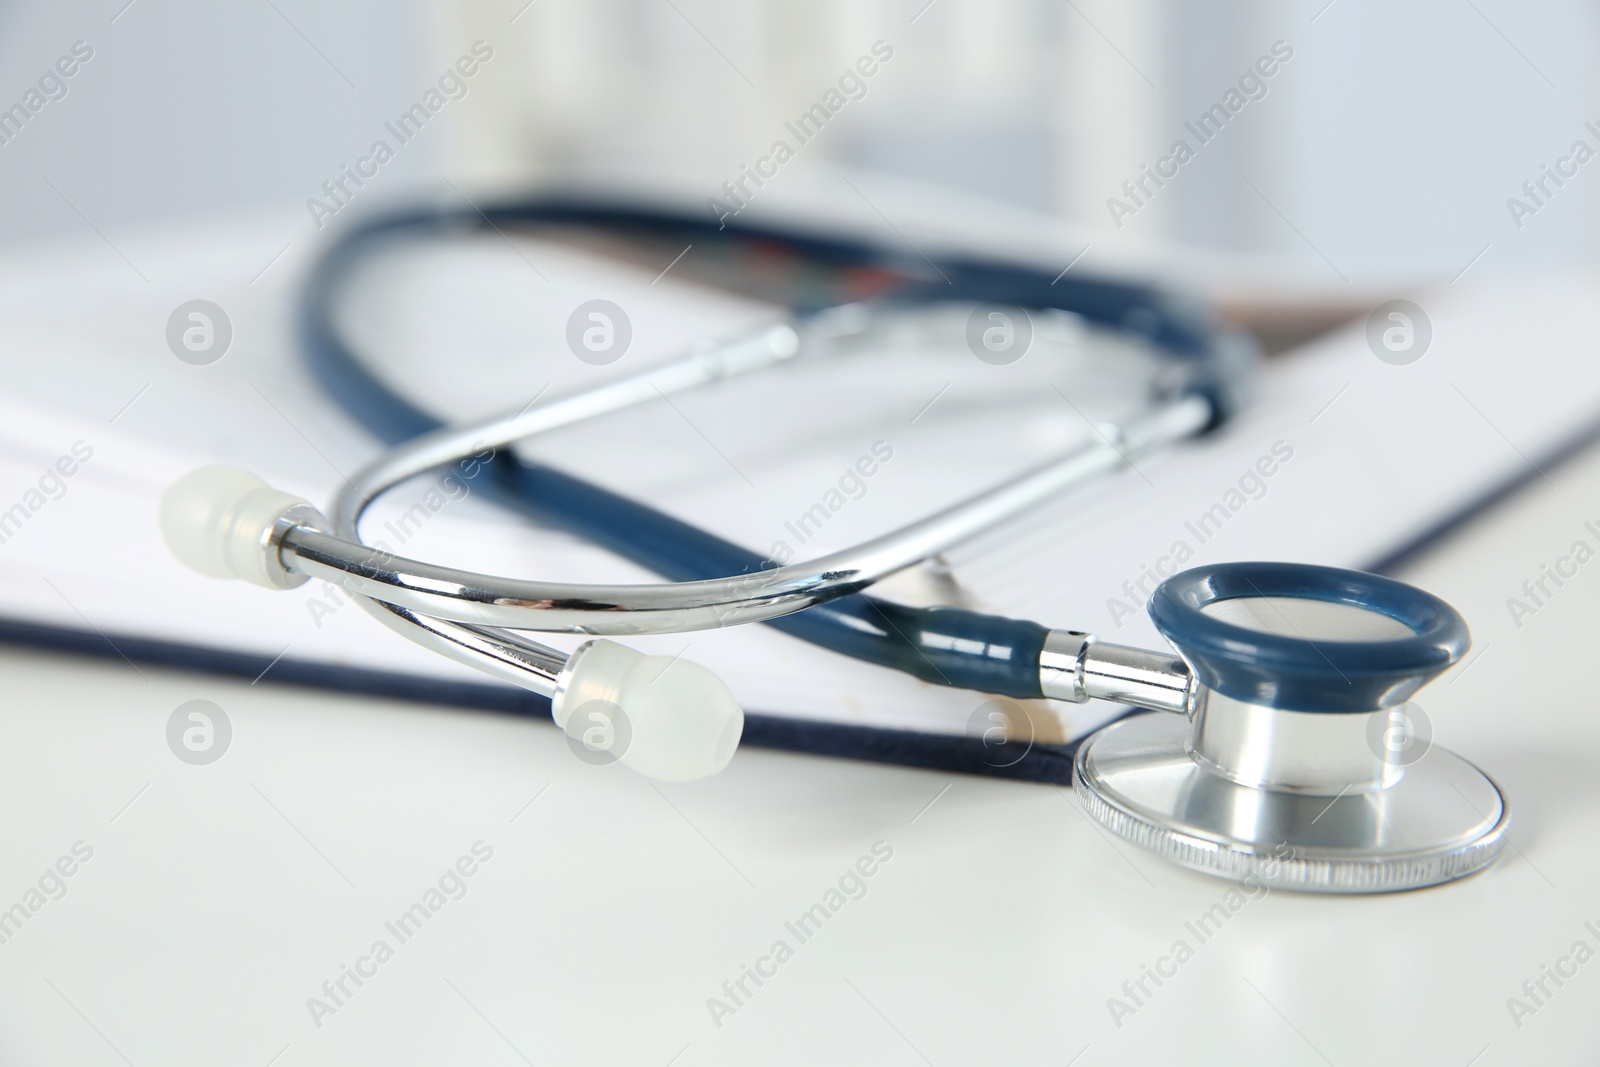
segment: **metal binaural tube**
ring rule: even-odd
[[[535,431],[534,416],[548,415],[553,426],[572,420],[569,406],[588,415],[610,409],[605,396],[614,388],[628,394],[638,383],[623,382],[482,426],[431,436],[396,450],[355,478],[337,502],[333,533],[300,525],[288,529],[276,543],[283,565],[421,615],[482,626],[602,635],[684,632],[769,620],[864,589],[876,581],[990,529],[1070,487],[1125,466],[1134,456],[1198,433],[1213,416],[1209,401],[1194,395],[1167,402],[1125,422],[1116,443],[1106,440],[1083,444],[991,488],[867,542],[805,562],[715,579],[646,585],[582,585],[500,577],[403,558],[360,542],[356,526],[366,505],[396,481]]]

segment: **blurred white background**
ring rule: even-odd
[[[606,176],[710,196],[760,155],[855,62],[882,39],[895,55],[778,177],[833,169],[892,175],[1081,220],[1110,243],[1131,238],[1290,254],[1347,279],[1396,273],[1451,277],[1472,261],[1482,273],[1592,259],[1600,163],[1583,169],[1517,228],[1506,201],[1583,138],[1600,147],[1583,122],[1600,117],[1596,78],[1600,18],[1593,4],[1559,0],[1532,9],[1503,0],[1313,0],[1289,4],[1111,0],[454,0],[205,3],[191,0],[98,0],[92,3],[10,3],[0,13],[0,107],[10,107],[79,39],[95,49],[60,100],[51,101],[0,146],[0,233],[13,240],[171,218],[296,209],[313,235],[305,200],[359,156],[479,38],[496,57],[374,181],[391,197],[449,178],[469,189]],[[1253,100],[1149,204],[1115,228],[1106,201],[1179,138],[1198,143],[1185,129],[1280,40],[1294,52]]]
[[[1591,683],[1573,664],[1593,654],[1600,584],[1570,581],[1535,620],[1507,605],[1599,521],[1600,461],[1546,462],[1600,410],[1599,157],[1561,180],[1544,177],[1580,140],[1600,152],[1600,10],[1580,0],[11,0],[0,4],[0,321],[5,323],[0,509],[13,506],[79,435],[97,450],[88,472],[0,552],[0,617],[64,627],[120,654],[124,640],[162,638],[259,655],[267,670],[234,679],[1,646],[0,807],[7,815],[0,885],[8,908],[74,840],[98,857],[74,885],[5,947],[0,969],[0,1063],[1599,1063],[1592,1003],[1599,964],[1525,1026],[1504,999],[1599,924],[1600,724]],[[1106,998],[1223,897],[1224,885],[1119,847],[1060,789],[752,750],[705,783],[660,788],[573,759],[562,734],[507,718],[275,685],[288,666],[368,662],[425,680],[449,666],[348,609],[325,629],[310,588],[287,599],[183,572],[158,545],[154,500],[167,480],[201,462],[240,462],[323,501],[378,445],[296,358],[293,301],[331,231],[308,208],[382,139],[394,150],[336,221],[409,198],[623,183],[702,207],[781,138],[797,149],[753,202],[759,208],[836,212],[843,225],[889,243],[933,220],[994,249],[1084,270],[1185,264],[1196,290],[1246,261],[1254,295],[1282,278],[1356,320],[1298,356],[1268,363],[1265,400],[1220,434],[973,549],[992,569],[956,559],[963,587],[1043,621],[1134,641],[1109,600],[1281,440],[1295,463],[1196,562],[1263,557],[1353,563],[1404,541],[1483,490],[1522,478],[1529,487],[1405,576],[1459,604],[1478,650],[1452,679],[1428,690],[1440,741],[1505,783],[1516,812],[1511,851],[1486,875],[1436,892],[1326,901],[1288,892],[1254,905],[1127,1029]],[[852,379],[828,403],[785,405],[790,423],[709,390],[617,433],[619,474],[689,517],[714,493],[747,521],[741,540],[804,512],[877,434],[800,433],[868,422],[853,405],[882,401],[899,484],[880,479],[828,536],[888,530],[919,485],[949,490],[955,467],[988,478],[969,428],[1083,430],[1029,377],[1038,416],[988,403],[974,384],[995,367],[936,375],[915,344],[887,347],[899,376]],[[412,397],[465,413],[583,384],[597,367],[571,357],[562,332],[600,270],[581,250],[547,284],[487,238],[376,268],[361,317],[379,371],[409,382]],[[722,1031],[704,1000],[881,836],[901,852],[871,896],[787,970],[751,1013]],[[490,874],[325,1031],[305,1000],[481,834],[499,850]],[[755,626],[650,649],[721,659],[792,700],[794,676],[825,675],[852,722],[882,715],[892,699],[921,725],[936,704],[917,683],[861,666],[825,670]],[[760,312],[698,293],[680,274],[621,271],[641,363]],[[1383,359],[1362,331],[1380,300],[1413,292],[1432,315],[1434,347],[1405,366]],[[175,710],[197,698],[217,701],[236,725],[234,748],[217,763],[192,765],[164,732]],[[511,572],[564,575],[579,548],[510,520],[485,542]],[[233,346],[195,366],[165,333],[174,311],[198,296],[226,307]],[[880,42],[893,53],[806,145],[787,129]],[[1183,138],[1196,151],[1119,229],[1107,202]],[[794,462],[799,478],[688,495],[672,464],[748,481],[744,454]],[[1190,127],[1233,91],[1256,95],[1200,146]],[[417,544],[472,549],[466,504]],[[390,125],[454,84],[422,128],[400,143]],[[469,80],[440,80],[478,41],[493,52]],[[1517,225],[1506,202],[1543,179],[1537,210]],[[978,695],[947,689],[942,709],[968,724]],[[1271,78],[1240,83],[1265,55]]]

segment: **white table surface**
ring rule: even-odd
[[[145,1065],[482,1064],[1074,1064],[1179,1063],[1550,1065],[1600,1061],[1600,960],[1589,960],[1518,1027],[1506,1001],[1581,940],[1600,949],[1600,859],[1600,717],[1593,682],[1600,562],[1590,562],[1533,616],[1514,627],[1504,601],[1600,518],[1600,455],[1589,454],[1538,482],[1407,574],[1464,610],[1482,657],[1421,694],[1437,739],[1495,774],[1514,802],[1511,848],[1490,872],[1444,888],[1375,898],[1334,899],[1278,893],[1245,904],[1203,945],[1184,926],[1225,898],[1229,884],[1170,866],[1102,834],[1063,789],[746,749],[722,776],[692,785],[655,786],[620,769],[585,766],[549,725],[10,649],[2,650],[0,910],[11,906],[80,840],[94,853],[0,950],[0,1063]],[[180,763],[164,741],[168,715],[196,697],[222,705],[235,728],[228,754],[209,767]],[[384,929],[480,839],[494,854],[408,942]],[[880,840],[894,851],[852,899],[803,945],[786,928]],[[381,937],[396,950],[319,1028],[306,1002]],[[706,1001],[782,938],[796,951],[735,1013],[715,1023]],[[1182,938],[1194,956],[1118,1026],[1107,1002]]]

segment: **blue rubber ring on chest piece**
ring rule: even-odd
[[[1413,586],[1364,572],[1293,563],[1251,562],[1209,565],[1184,571],[1164,581],[1153,593],[1147,610],[1158,629],[1189,663],[1198,681],[1209,689],[1248,703],[1308,712],[1360,713],[1400,704],[1467,653],[1471,638],[1464,618],[1446,602]],[[1204,613],[1205,606],[1222,600],[1262,597],[1306,599],[1345,604],[1386,615],[1413,631],[1413,636],[1365,641],[1317,640],[1258,631]]]

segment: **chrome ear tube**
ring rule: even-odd
[[[1189,689],[1181,707],[1158,705],[1180,714],[1138,716],[1107,726],[1081,745],[1075,761],[1074,790],[1091,815],[1118,836],[1188,868],[1274,887],[1325,893],[1369,893],[1421,888],[1462,877],[1491,864],[1505,845],[1510,810],[1498,786],[1473,764],[1435,745],[1416,727],[1415,692],[1464,656],[1470,641],[1465,621],[1448,603],[1405,584],[1365,573],[1285,563],[1234,563],[1199,568],[1176,575],[1157,588],[1150,605],[1151,617],[1185,663]]]

